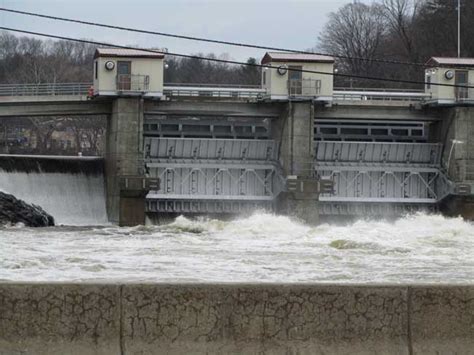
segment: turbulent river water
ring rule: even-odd
[[[0,228],[0,281],[97,281],[120,282],[291,282],[365,283],[438,283],[449,284],[474,283],[474,225],[459,218],[448,218],[438,215],[414,214],[391,222],[385,221],[362,220],[346,225],[325,224],[315,227],[308,226],[286,217],[258,213],[249,217],[228,221],[205,219],[195,221],[180,217],[169,225],[122,228],[113,226],[87,227],[56,227],[36,229],[21,227]]]

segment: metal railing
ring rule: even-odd
[[[144,92],[149,90],[149,81],[150,83],[149,75],[138,75],[122,74],[118,74],[116,78],[116,88],[118,91],[137,92]]]
[[[41,83],[37,84],[0,84],[0,96],[49,96],[72,95],[87,95],[89,89],[92,85],[92,83]]]
[[[230,86],[232,87],[216,86],[205,86],[201,84],[190,86],[186,86],[190,84],[179,85],[175,84],[171,85],[167,84],[164,87],[164,95],[171,98],[174,97],[197,97],[220,98],[224,99],[228,98],[233,99],[261,99],[267,90],[258,87]]]
[[[321,80],[311,79],[291,79],[287,82],[289,97],[314,97],[319,95],[321,91]]]
[[[190,87],[211,88],[215,88],[236,89],[256,89],[260,90],[262,86],[258,85],[251,85],[229,84],[221,84],[199,83],[179,83],[167,82],[169,83],[164,83],[164,86],[169,88],[176,87]]]
[[[244,99],[259,99],[264,97],[266,90],[257,85],[213,84],[166,83],[164,87],[164,94],[169,97],[198,97]],[[431,100],[432,96],[421,90],[411,90],[376,88],[335,88],[333,94],[334,101],[347,102],[382,101],[407,102],[421,102]],[[0,96],[34,96],[87,95],[93,83],[53,83],[23,84],[0,84]],[[288,80],[289,97],[310,97],[319,96],[321,89],[321,80],[304,79],[302,80]],[[144,92],[149,90],[149,75],[118,75],[116,79],[117,90],[128,92]],[[474,89],[467,88],[457,97],[457,102],[469,102],[474,101]],[[469,86],[474,86],[474,83],[469,83]]]
[[[474,83],[472,82],[467,84],[468,87],[460,87],[455,89],[455,93],[456,101],[460,102],[473,101],[474,101]]]
[[[334,88],[333,95],[333,101],[350,101],[354,102],[369,101],[390,101],[419,102],[431,99],[431,94],[427,94],[422,90],[407,90],[399,89],[373,88]]]

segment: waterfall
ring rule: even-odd
[[[56,224],[73,225],[100,225],[108,223],[106,209],[103,158],[94,157],[30,156],[12,155],[0,155],[0,190],[11,194],[20,199],[40,206],[55,218]]]

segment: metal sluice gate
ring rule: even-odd
[[[147,211],[154,213],[240,213],[258,210],[275,211],[278,194],[288,190],[278,151],[278,143],[270,138],[270,125],[243,130],[231,126],[221,139],[219,127],[228,123],[161,120],[149,121],[144,140],[144,155],[148,178],[160,178],[160,190],[151,190],[147,196]],[[322,215],[373,215],[398,214],[422,209],[436,210],[439,202],[453,191],[453,183],[448,180],[441,167],[442,144],[428,143],[428,130],[425,123],[384,121],[374,123],[363,121],[326,120],[315,122],[310,178],[333,183],[332,193],[319,193],[318,211]],[[252,137],[241,137],[244,131]],[[173,130],[166,131],[168,125],[173,125]]]
[[[255,210],[274,210],[276,197],[286,186],[278,161],[275,141],[269,140],[218,139],[188,138],[160,138],[146,137],[145,142],[145,158],[149,177],[161,179],[160,189],[149,193],[147,197],[147,210],[151,212],[172,213],[240,213]],[[322,193],[319,197],[320,213],[329,215],[342,214],[371,214],[400,213],[421,209],[436,209],[437,203],[450,193],[451,184],[440,169],[442,144],[421,143],[341,142],[319,141],[315,143],[314,175],[319,179],[330,180],[334,183],[333,193]]]
[[[373,214],[400,213],[422,209],[435,210],[438,203],[451,192],[452,185],[441,169],[442,145],[429,143],[369,142],[342,142],[320,141],[316,143],[315,160],[315,171],[317,176],[334,181],[334,189],[333,194],[323,194],[319,195],[320,207],[320,214],[336,215],[341,214],[361,215],[366,214]]]
[[[162,138],[146,137],[145,142],[145,162],[151,177],[159,178],[161,182],[159,191],[151,191],[147,196],[147,211],[152,212],[185,213],[239,213],[257,209],[264,210],[273,210],[276,196],[283,190],[284,182],[277,163],[275,142],[270,140],[220,139],[192,138]]]

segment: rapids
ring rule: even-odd
[[[362,220],[346,225],[324,224],[313,228],[287,217],[257,213],[249,217],[228,221],[204,219],[194,221],[180,216],[169,225],[122,228],[113,226],[91,227],[57,227],[34,229],[23,227],[8,227],[0,229],[0,281],[40,281],[173,282],[250,282],[409,283],[474,284],[474,225],[459,218],[447,218],[440,215],[417,214],[408,215],[393,222],[378,220]]]

